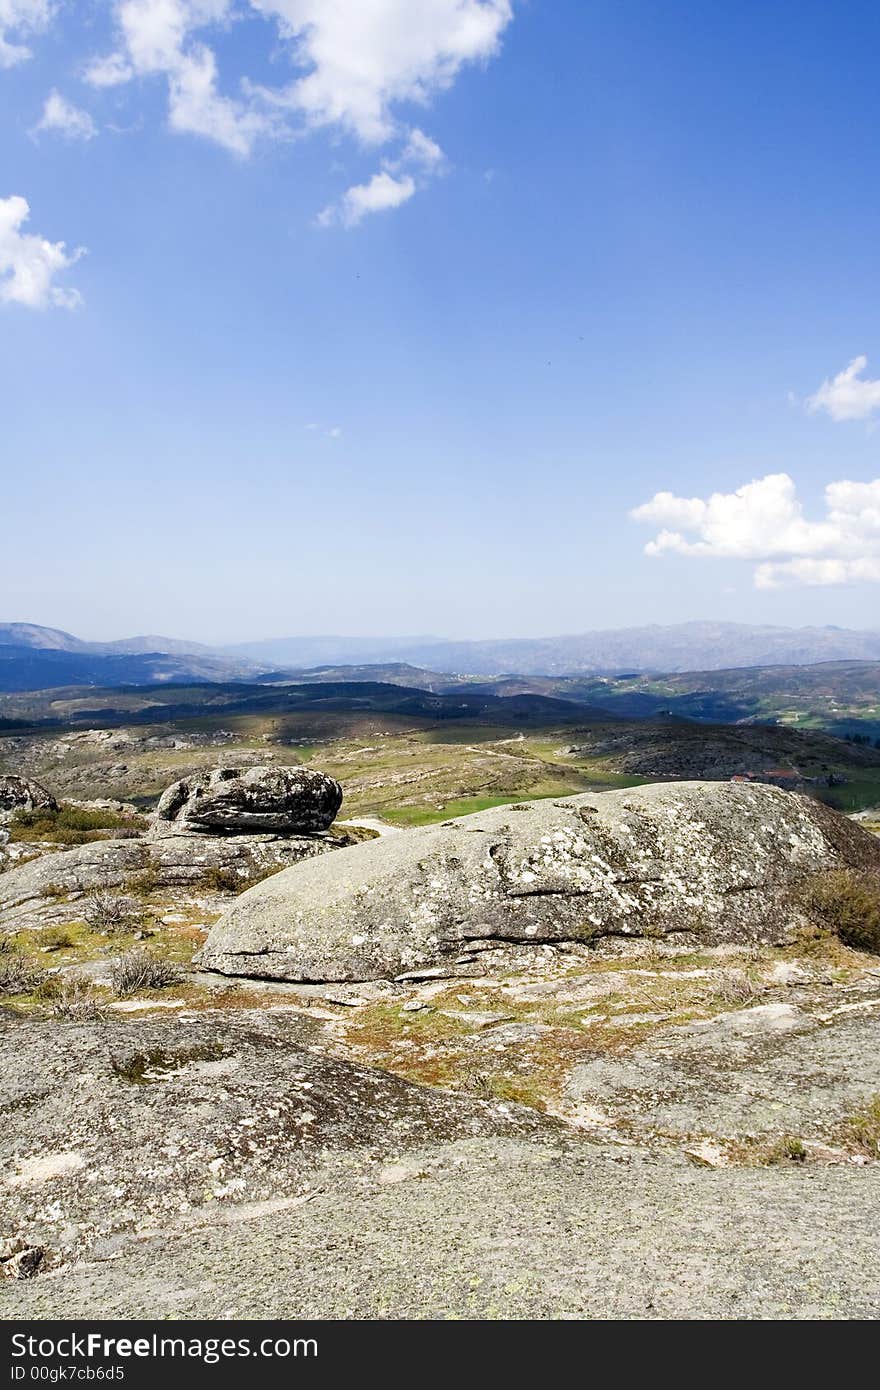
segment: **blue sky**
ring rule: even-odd
[[[875,626],[880,566],[880,400],[878,101],[879,10],[869,3],[501,0],[0,0],[0,351],[3,463],[0,617],[60,626],[94,639],[150,630],[218,642],[292,633],[532,635],[698,618]]]

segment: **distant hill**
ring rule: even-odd
[[[217,651],[206,645],[179,639],[156,636],[139,636],[107,642],[88,642],[65,631],[27,623],[0,623],[0,646],[104,655],[125,654],[156,654],[220,656]]]
[[[782,664],[797,665],[828,661],[880,660],[880,631],[860,631],[831,627],[790,628],[717,622],[694,622],[675,625],[603,630],[558,637],[455,642],[433,638],[389,638],[301,637],[249,643],[227,649],[231,653],[275,666],[301,669],[325,666],[355,666],[403,663],[437,672],[490,676],[506,675],[551,676],[632,672],[672,673]]]
[[[228,654],[280,668],[303,670],[329,666],[356,666],[403,662],[411,663],[410,650],[434,650],[444,646],[442,639],[426,636],[392,637],[353,637],[328,635],[268,639],[237,644],[224,648]]]
[[[30,624],[0,624],[0,692],[17,692],[73,686],[113,686],[162,684],[177,680],[208,682],[252,679],[262,671],[260,666],[247,660],[216,652],[200,644],[159,637],[145,636],[104,643],[86,642],[66,632]]]
[[[476,677],[451,676],[402,664],[324,667],[296,674],[296,681],[317,683],[376,680],[445,695],[464,694],[468,700],[484,698],[543,697],[569,701],[624,719],[674,718],[713,723],[781,724],[800,729],[822,729],[841,737],[880,740],[880,661],[831,661],[806,665],[781,665],[643,675],[518,676]],[[277,672],[262,679],[278,682],[284,678]]]
[[[447,695],[379,681],[332,681],[270,686],[241,682],[169,682],[160,694],[143,681],[90,689],[85,697],[79,696],[83,684],[7,693],[0,705],[0,727],[12,722],[58,723],[60,706],[74,704],[64,718],[72,724],[156,723],[193,717],[306,713],[324,715],[371,713],[396,715],[423,721],[496,723],[502,726],[573,723],[589,719],[601,724],[611,717],[603,711],[568,700],[526,693],[505,698],[460,690]]]
[[[437,693],[463,688],[492,695],[532,694],[602,704],[606,693],[596,679],[631,677],[635,684],[615,691],[616,709],[625,714],[648,714],[687,694],[687,708],[677,711],[693,716],[697,691],[726,692],[727,703],[709,702],[701,717],[740,718],[754,712],[752,668],[795,669],[820,663],[880,662],[880,631],[857,631],[831,627],[788,628],[725,623],[695,623],[602,631],[551,638],[451,642],[434,638],[372,638],[316,637],[277,639],[220,649],[172,638],[144,636],[90,643],[61,630],[21,623],[0,624],[0,691],[24,691],[79,684],[110,686],[188,681],[261,681],[268,683],[376,680]],[[668,681],[684,673],[697,681],[685,687],[650,688],[645,682],[662,675]],[[780,680],[770,675],[774,692]],[[741,674],[732,680],[731,667]]]
[[[493,681],[481,686],[476,680],[417,667],[404,663],[384,663],[349,665],[326,665],[304,670],[270,672],[260,678],[265,682],[289,682],[292,678],[301,683],[376,681],[437,693],[446,693],[460,688],[477,689],[492,695],[515,693],[556,693],[552,691],[533,690],[527,680],[523,690],[503,691],[496,689]]]

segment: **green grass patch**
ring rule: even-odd
[[[816,797],[835,809],[848,813],[880,807],[880,771],[873,769],[864,770],[847,768],[845,772],[846,783],[828,788],[824,787],[808,788]]]
[[[472,797],[452,800],[442,806],[432,805],[407,806],[383,810],[382,816],[394,824],[410,827],[437,823],[501,806],[520,803],[538,799],[571,795],[570,788],[560,790],[514,795]]]
[[[123,830],[136,831],[145,829],[148,822],[141,816],[123,816],[108,810],[94,810],[63,804],[56,810],[17,811],[12,819],[9,828],[11,842],[21,843],[51,841],[67,845],[78,845],[105,838],[106,830]]]

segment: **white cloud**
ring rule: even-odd
[[[353,186],[346,191],[339,203],[328,206],[317,216],[319,225],[327,227],[338,221],[348,228],[356,226],[366,215],[394,208],[409,200],[416,191],[416,182],[408,174],[398,179],[385,170],[374,175],[367,183]]]
[[[880,410],[880,380],[863,379],[861,375],[867,366],[867,359],[863,354],[853,359],[844,370],[832,379],[826,379],[816,393],[806,400],[808,412],[813,413],[824,410],[836,421],[867,419],[875,412]]]
[[[250,0],[253,8],[277,23],[283,37],[291,42],[295,62],[309,71],[272,97],[300,113],[310,125],[340,125],[368,143],[384,143],[398,132],[391,107],[404,101],[425,105],[434,94],[451,85],[463,64],[489,59],[497,51],[502,33],[512,18],[512,0]]]
[[[418,128],[400,124],[395,109],[402,103],[426,104],[434,95],[451,85],[463,65],[488,60],[497,51],[502,33],[512,19],[512,0],[113,0],[119,42],[114,52],[93,59],[83,76],[95,88],[118,86],[139,77],[161,78],[167,84],[169,125],[173,130],[205,136],[238,155],[247,156],[260,138],[290,138],[311,128],[336,127],[371,145],[403,141],[398,158],[382,160],[381,170],[365,182],[354,185],[318,217],[320,224],[356,225],[367,212],[398,206],[446,163],[441,148]],[[260,17],[273,27],[300,74],[276,89],[256,84],[243,74],[234,97],[221,92],[216,55],[206,41],[206,32],[248,18]]]
[[[21,40],[44,30],[48,25],[54,10],[53,0],[0,0],[0,68],[11,68],[31,57],[31,50]]]
[[[88,141],[96,136],[98,132],[93,120],[89,113],[75,106],[54,89],[45,101],[42,116],[32,133],[43,132],[56,132],[68,139]]]
[[[309,422],[303,427],[310,432],[319,432],[324,436],[328,438],[337,439],[341,437],[343,432],[341,427],[337,426],[328,427],[330,428],[323,427],[316,422]]]
[[[445,163],[445,155],[438,144],[417,127],[410,130],[403,150],[396,162],[387,161],[385,167],[396,170],[402,167],[413,166],[429,172],[437,172]]]
[[[31,211],[24,197],[13,196],[0,200],[0,303],[17,303],[37,310],[51,306],[75,308],[82,302],[78,291],[53,285],[54,277],[71,266],[85,253],[83,247],[68,253],[64,242],[52,243],[39,236],[21,230]]]
[[[121,85],[131,80],[134,75],[134,69],[121,53],[112,53],[102,58],[95,59],[84,69],[83,78],[88,84],[99,89]]]
[[[256,140],[271,133],[273,122],[265,115],[248,109],[239,102],[223,96],[218,93],[216,62],[213,52],[204,45],[198,45],[181,58],[174,71],[169,73],[169,125],[176,131],[200,135],[217,142],[235,154],[243,156],[249,154]]]
[[[135,71],[122,53],[109,53],[103,58],[93,58],[83,72],[82,80],[97,88],[106,88],[106,86],[121,86],[125,82],[131,82]]]
[[[429,178],[438,174],[445,168],[446,158],[439,145],[417,127],[409,131],[405,145],[396,159],[384,159],[381,171],[374,174],[368,182],[350,187],[337,203],[331,204],[320,213],[317,220],[320,226],[330,226],[339,223],[348,228],[355,226],[368,214],[396,207],[409,200],[413,195]]]
[[[199,135],[219,143],[237,156],[249,155],[257,138],[277,132],[277,119],[244,101],[226,96],[219,91],[216,59],[213,50],[194,36],[198,30],[231,22],[234,16],[231,0],[117,0],[115,10],[120,39],[120,49],[89,64],[84,77],[95,87],[117,86],[137,76],[165,78],[168,90],[168,120],[172,130]]]
[[[792,478],[782,472],[757,479],[729,494],[713,493],[708,499],[679,497],[664,491],[630,513],[634,520],[661,526],[660,532],[645,547],[646,554],[656,557],[670,552],[690,556],[757,561],[755,584],[762,589],[786,584],[827,585],[869,580],[880,582],[880,478],[866,484],[840,480],[825,487],[826,516],[817,522],[806,519]]]

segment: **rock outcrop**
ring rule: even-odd
[[[389,1074],[330,1056],[309,1046],[321,1034],[316,1025],[289,1010],[259,1009],[230,1014],[192,1013],[185,1019],[154,1017],[137,1022],[115,1018],[69,1025],[0,1015],[0,1108],[17,1122],[0,1126],[0,1162],[4,1233],[26,1229],[29,1241],[68,1258],[92,1250],[103,1259],[119,1247],[119,1232],[161,1228],[188,1210],[214,1221],[227,1204],[288,1199],[329,1152],[349,1155],[365,1148],[387,1158],[433,1138],[528,1135],[554,1137],[559,1128],[535,1111],[417,1087]]]
[[[7,869],[0,877],[0,932],[50,925],[77,917],[77,895],[104,888],[187,889],[209,891],[212,870],[237,876],[243,886],[277,870],[352,842],[341,836],[198,836],[190,834],[163,837],[156,840],[134,839],[99,841],[44,856]]]
[[[334,779],[314,769],[261,766],[245,769],[223,768],[179,781],[167,788],[159,801],[156,814],[156,830],[178,835],[182,832],[242,834],[268,832],[284,834],[314,833],[328,829],[339,811],[343,797],[342,788]]]
[[[30,779],[15,775],[0,776],[0,821],[7,819],[17,811],[57,810],[57,803],[54,797],[40,784]]]
[[[507,806],[359,845],[338,855],[298,865],[241,895],[213,927],[202,953],[202,965],[224,973],[295,981],[364,980],[419,972],[454,973],[457,956],[508,942],[521,946],[570,941],[592,943],[609,936],[659,936],[705,944],[781,941],[799,917],[798,889],[811,875],[835,868],[880,866],[880,840],[816,801],[769,787],[695,782],[648,785],[633,789]]]
[[[210,889],[213,875],[222,870],[228,884],[238,879],[243,886],[307,858],[354,844],[359,836],[327,832],[343,798],[339,783],[315,770],[259,767],[245,771],[223,769],[172,784],[161,797],[154,825],[145,836],[122,828],[118,838],[96,841],[68,850],[46,853],[6,869],[0,876],[0,932],[67,921],[75,914],[77,896],[95,889],[140,887],[146,891],[169,888]],[[12,776],[3,780],[30,788],[32,796],[43,789]]]

